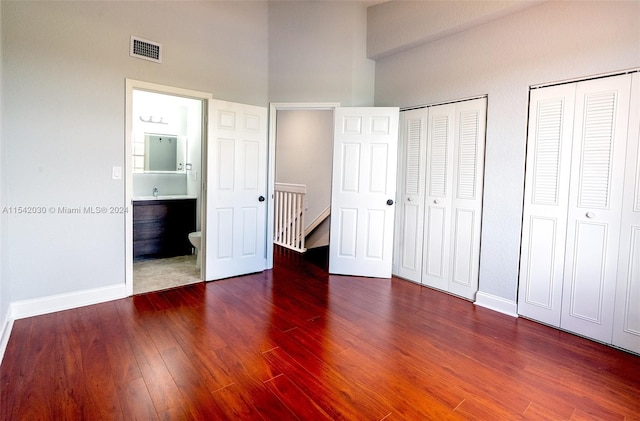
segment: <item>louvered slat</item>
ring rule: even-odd
[[[477,174],[478,124],[478,113],[475,111],[461,113],[460,118],[460,137],[458,163],[457,192],[458,199],[467,199],[471,200],[475,198]]]
[[[430,148],[430,180],[429,191],[430,196],[439,197],[443,197],[446,195],[447,181],[447,154],[449,133],[448,124],[449,118],[446,114],[441,116],[434,116],[432,122],[432,136]]]
[[[613,138],[613,128],[615,117],[616,92],[608,92],[586,96],[585,117],[579,197],[579,206],[593,208],[607,208],[609,203]]]
[[[562,120],[564,104],[563,98],[556,98],[540,102],[538,108],[538,116],[535,149],[535,157],[533,179],[533,192],[532,202],[536,204],[555,205],[558,201],[559,166],[560,154]]]
[[[415,195],[419,194],[420,182],[420,150],[421,146],[420,142],[422,135],[422,128],[421,119],[411,119],[407,121],[407,152],[405,192],[408,195]]]

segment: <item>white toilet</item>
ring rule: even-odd
[[[201,268],[201,255],[200,251],[201,243],[201,231],[195,231],[197,232],[192,232],[188,234],[188,238],[191,243],[196,250],[197,259],[196,260],[196,264],[197,268]]]

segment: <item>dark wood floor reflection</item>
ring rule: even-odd
[[[198,419],[203,420],[315,420],[330,419],[369,420],[480,419],[501,420],[524,419],[587,419],[628,420],[640,418],[640,358],[533,322],[502,315],[450,296],[402,280],[328,276],[321,256],[310,261],[290,252],[277,251],[274,271],[148,294],[102,304],[16,321],[1,368],[0,420]]]

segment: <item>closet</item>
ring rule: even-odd
[[[486,97],[411,110],[401,112],[400,123],[399,168],[395,247],[393,273],[397,276],[473,300],[478,288],[478,279],[482,201],[486,115]]]
[[[518,305],[518,314],[591,338],[640,353],[640,167],[639,163],[640,93],[640,76],[638,72],[546,87],[530,90],[530,101]]]

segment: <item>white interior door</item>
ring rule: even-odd
[[[627,145],[627,156],[621,230],[616,297],[614,315],[614,327],[612,339],[613,344],[640,354],[640,206],[640,73],[633,74],[628,138]]]
[[[400,156],[398,160],[401,171],[399,172],[398,189],[396,237],[396,248],[394,254],[394,275],[416,282],[421,282],[421,276],[423,241],[423,224],[424,220],[426,145],[427,109],[417,109],[400,112],[400,135],[401,141],[398,150]]]
[[[348,108],[338,107],[335,111],[334,153],[333,166],[329,269],[329,273],[387,278],[391,277],[392,263],[396,176],[399,109],[395,107],[383,108]]]
[[[562,328],[605,342],[611,343],[618,258],[624,177],[631,80],[631,75],[579,82],[576,87],[576,106],[569,200],[561,321]]]
[[[208,123],[206,204],[205,263],[205,280],[212,280],[261,271],[265,269],[266,202],[267,128],[267,108],[214,100],[209,100]]]

